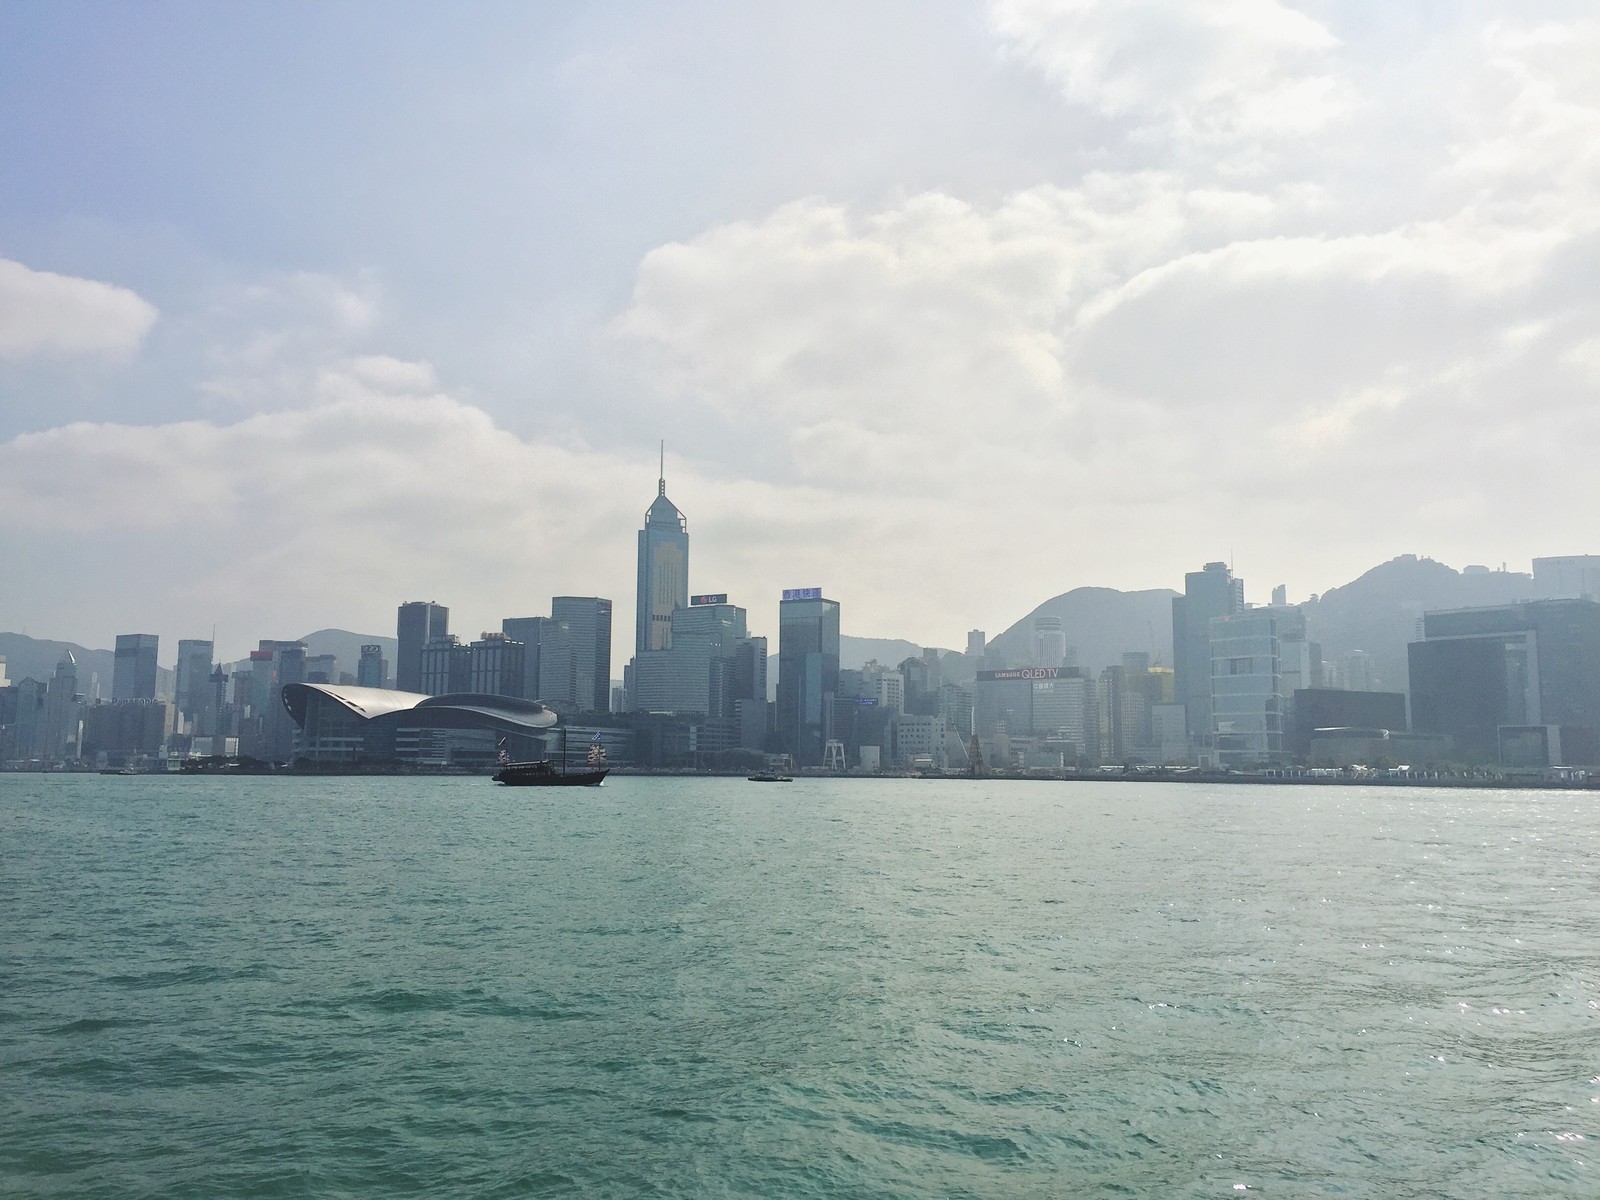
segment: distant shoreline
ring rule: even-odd
[[[1476,790],[1600,791],[1600,775],[1567,780],[1524,777],[1474,778],[1376,774],[1367,776],[1266,775],[1195,771],[1117,771],[985,772],[981,774],[896,772],[856,773],[795,772],[794,780],[919,781],[1057,782],[1080,783],[1341,787],[1411,787]],[[489,778],[490,772],[448,768],[428,769],[386,767],[354,768],[270,768],[265,766],[120,772],[91,768],[31,769],[9,765],[0,769],[0,774],[84,776],[94,775],[128,778],[335,778],[358,777],[395,778]],[[612,776],[676,778],[746,778],[748,769],[710,770],[613,767]]]

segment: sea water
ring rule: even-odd
[[[800,780],[775,786],[722,779],[615,777],[597,789],[504,790],[483,779],[194,778],[0,775],[0,1195],[77,1197],[966,1196],[1592,1197],[1600,1194],[1600,794],[1106,783]]]

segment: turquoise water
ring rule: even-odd
[[[535,794],[474,780],[161,779],[0,775],[0,1194],[27,1196],[1090,1196],[1595,1197],[1600,1108],[1600,794],[1045,783],[688,780],[614,777],[602,790]]]

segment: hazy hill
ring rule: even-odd
[[[380,644],[383,648],[383,656],[388,664],[388,672],[392,679],[397,658],[397,638],[355,633],[340,629],[322,629],[307,635],[300,639],[308,644],[308,655],[332,654],[336,657],[340,672],[355,675],[359,663],[361,646],[368,644]]]
[[[1417,620],[1425,611],[1497,605],[1536,598],[1532,575],[1502,571],[1463,573],[1428,558],[1405,554],[1370,570],[1357,579],[1302,606],[1306,614],[1310,639],[1321,642],[1324,660],[1339,665],[1350,652],[1361,649],[1373,655],[1380,690],[1408,691],[1407,643],[1417,638]]]
[[[1031,661],[1034,617],[1044,615],[1060,617],[1068,646],[1076,648],[1077,665],[1095,674],[1106,666],[1120,664],[1123,652],[1149,652],[1153,664],[1172,665],[1172,629],[1171,600],[1177,593],[1166,589],[1126,592],[1108,588],[1081,587],[1048,600],[990,641],[991,648],[1010,665],[1026,665]]]
[[[76,660],[80,691],[87,693],[92,675],[98,675],[102,695],[110,696],[114,651],[90,649],[73,643],[38,639],[15,633],[0,633],[0,656],[6,659],[6,675],[13,684],[25,678],[47,681],[55,674],[56,665],[69,649]]]
[[[867,662],[873,660],[892,668],[910,657],[922,657],[926,647],[901,639],[868,638],[840,635],[840,665],[842,669],[859,669]],[[776,646],[774,646],[773,661],[772,671],[776,671]],[[941,655],[950,651],[940,649]]]

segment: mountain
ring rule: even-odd
[[[54,675],[57,664],[69,649],[77,662],[78,689],[86,694],[90,691],[91,677],[98,676],[101,695],[110,696],[114,651],[90,649],[73,643],[38,639],[15,633],[0,633],[0,656],[6,660],[6,674],[12,685],[25,678],[47,681]]]
[[[397,638],[355,633],[340,629],[329,628],[316,631],[300,639],[308,644],[308,656],[331,654],[337,659],[339,671],[355,675],[360,658],[361,646],[369,644],[377,644],[383,646],[383,656],[388,664],[388,671],[392,679],[397,658],[398,647]]]
[[[925,647],[902,639],[867,638],[840,635],[840,669],[860,669],[867,661],[875,660],[885,666],[894,667],[908,658],[923,656]],[[945,650],[938,650],[941,655],[951,653]]]
[[[1111,588],[1081,587],[1049,599],[989,642],[995,654],[1009,665],[1028,665],[1032,659],[1033,621],[1038,616],[1059,616],[1068,646],[1076,650],[1076,664],[1092,675],[1109,665],[1119,665],[1123,652],[1148,652],[1153,664],[1172,665],[1172,599],[1178,594],[1165,588],[1125,593]]]
[[[1321,644],[1323,660],[1339,666],[1352,651],[1363,650],[1373,655],[1377,690],[1408,691],[1407,643],[1418,638],[1418,620],[1425,611],[1500,605],[1538,597],[1533,577],[1523,573],[1477,570],[1462,572],[1428,558],[1407,554],[1373,568],[1354,581],[1331,590],[1301,606],[1307,618],[1308,638]]]

